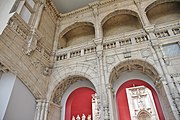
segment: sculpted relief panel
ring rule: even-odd
[[[159,120],[159,119],[156,108],[152,94],[150,90],[144,86],[140,86],[136,87],[126,88],[127,98],[128,98],[128,102],[130,113],[131,119],[134,120],[143,120],[141,119],[150,120]]]

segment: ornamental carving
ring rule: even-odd
[[[142,118],[146,118],[146,120],[159,120],[158,114],[156,108],[152,94],[150,90],[144,86],[140,86],[136,87],[126,88],[126,90],[128,101],[129,108],[130,112],[131,120],[142,120]]]
[[[140,60],[129,60],[125,61],[119,64],[119,65],[114,67],[111,73],[110,78],[111,83],[112,83],[116,80],[117,80],[121,73],[127,71],[137,70],[142,72],[144,73],[154,80],[159,80],[160,78],[158,73],[155,68],[148,63],[144,61]]]
[[[68,78],[59,83],[59,84],[56,89],[55,89],[53,93],[54,93],[52,97],[54,98],[52,98],[54,103],[59,104],[61,103],[61,98],[62,100],[63,95],[68,88],[74,83],[78,81],[87,80],[85,77],[77,76],[69,76]]]

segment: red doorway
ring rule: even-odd
[[[72,116],[76,116],[78,115],[82,116],[82,114],[88,115],[92,115],[92,101],[91,103],[92,98],[92,94],[95,94],[95,91],[90,88],[84,87],[80,87],[82,88],[79,88],[73,91],[69,96],[66,103],[65,118],[65,120],[72,120]]]
[[[152,86],[145,82],[141,80],[139,80],[133,79],[135,80],[130,80],[122,84],[119,88],[116,94],[116,98],[118,113],[118,120],[131,120],[130,117],[130,113],[128,105],[128,102],[126,94],[126,88],[133,87],[133,85],[138,86],[144,86],[150,89],[152,93],[155,104],[160,120],[165,120],[162,109],[160,105],[160,104],[157,93],[156,92]]]

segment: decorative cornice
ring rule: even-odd
[[[51,0],[47,0],[46,3],[45,8],[49,8],[50,12],[50,13],[54,18],[55,16],[56,21],[60,16],[58,15],[60,15],[58,11],[54,5]]]
[[[86,78],[79,76],[68,76],[70,77],[66,79],[59,83],[59,84],[55,90],[53,96],[52,97],[52,101],[57,104],[60,104],[61,102],[61,98],[62,100],[63,95],[65,92],[70,86],[71,85],[76,82],[79,81],[86,80]]]
[[[98,5],[99,6],[105,5],[113,2],[117,0],[106,0],[100,1],[96,2],[98,1],[90,3],[89,5],[79,9],[66,13],[63,14],[63,13],[58,12],[58,11],[54,5],[51,0],[47,0],[46,3],[48,7],[49,5],[49,7],[55,14],[58,19],[58,17],[62,18],[66,17],[80,13],[87,11],[92,9],[92,6]]]

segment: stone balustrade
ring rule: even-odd
[[[77,56],[81,56],[81,50],[76,50],[78,51],[74,51],[70,53],[70,58],[77,57]]]
[[[103,38],[103,46],[102,44],[103,50],[117,49],[118,48],[124,47],[128,45],[137,45],[139,44],[148,42],[149,44],[150,37],[144,32],[145,31],[141,29],[135,31],[129,32],[125,34],[115,35],[117,36],[111,36]],[[96,52],[96,45],[92,43],[87,45],[86,46],[86,42],[84,45],[82,44],[79,46],[67,47],[68,48],[59,49],[56,54],[56,61],[65,60],[63,59],[68,59],[76,57],[80,57],[85,55],[92,54]],[[178,35],[180,33],[179,20],[178,22],[176,21],[175,23],[163,25],[155,26],[154,35],[159,39],[174,36],[174,35]]]
[[[50,59],[51,54],[50,50],[48,50],[43,46],[37,43],[41,43],[39,41],[42,37],[41,32],[36,29],[34,29],[34,32],[32,29],[21,17],[19,14],[15,13],[14,14],[9,20],[8,24],[7,28],[8,27],[13,30],[13,31],[17,33],[17,35],[21,36],[24,41],[24,46],[22,46],[25,52],[28,54],[28,52],[30,52],[34,50],[40,53],[40,56],[41,54],[43,58],[49,61]]]
[[[116,42],[112,42],[110,43],[106,43],[103,45],[103,49],[106,50],[107,49],[116,48]]]
[[[168,37],[180,34],[180,21],[175,21],[171,23],[166,23],[158,25],[155,26],[155,31],[154,29],[155,35],[158,39],[159,39]]]
[[[133,44],[132,43],[131,39],[129,38],[130,39],[120,40],[119,42],[120,46],[129,45]]]
[[[180,34],[180,27],[176,28],[172,29],[172,30],[174,34],[175,35]]]
[[[169,32],[167,31],[169,30],[164,30],[166,31],[160,31],[155,33],[156,37],[158,38],[162,38],[170,36]]]
[[[148,36],[147,35],[144,35],[136,37],[135,38],[136,43],[144,42],[149,40]]]
[[[23,39],[27,39],[27,38],[29,34],[31,29],[20,16],[16,13],[10,18],[10,19],[8,24],[10,28],[11,28],[19,34]]]

